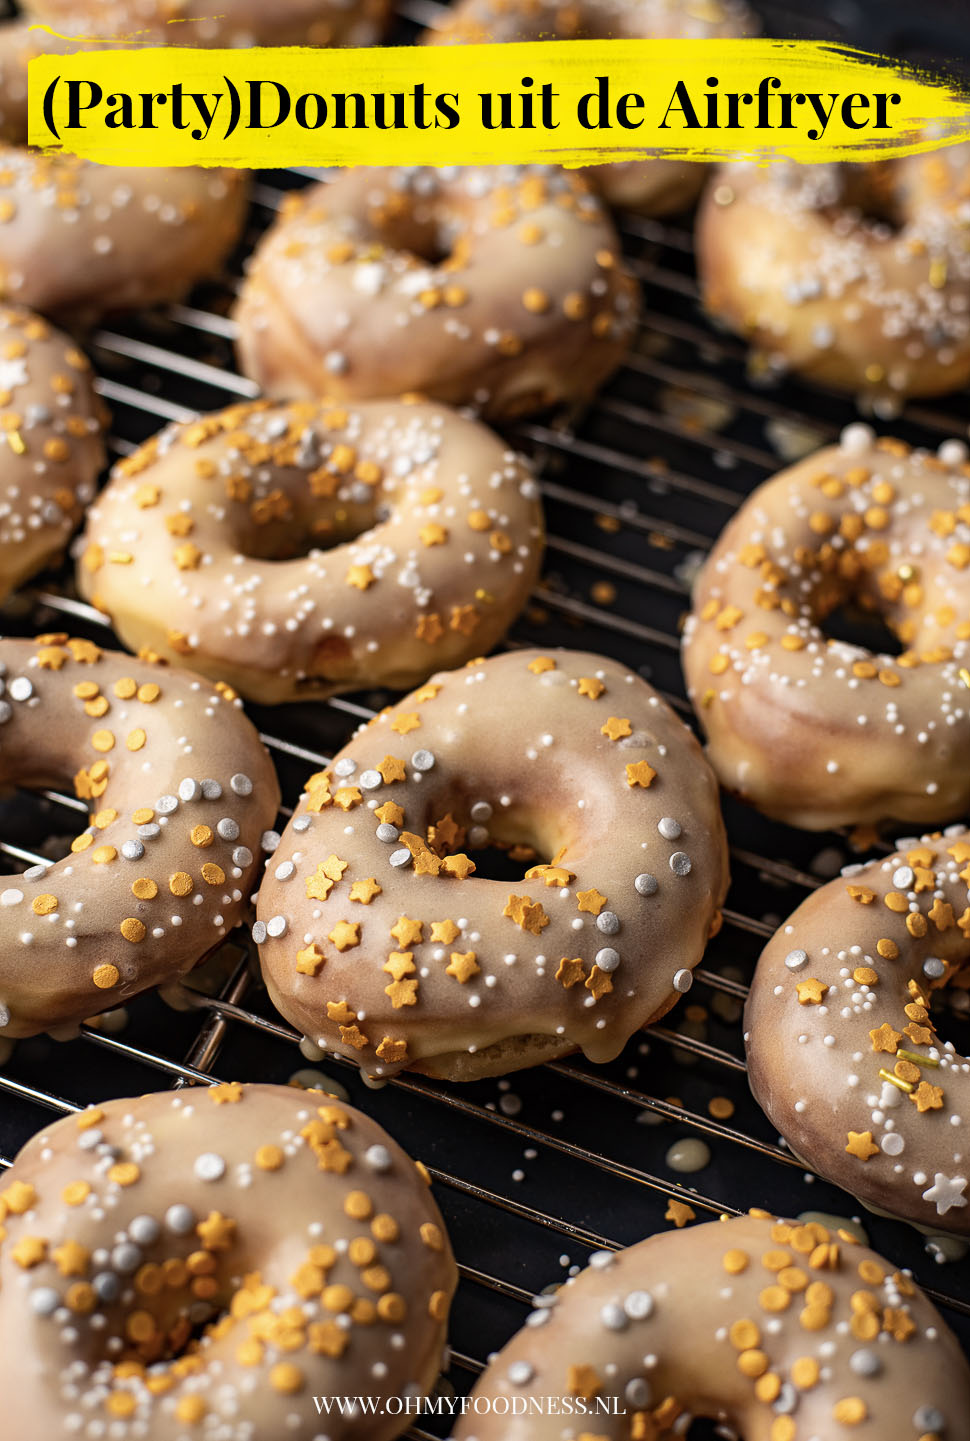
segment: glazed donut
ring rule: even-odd
[[[94,482],[105,461],[103,430],[107,416],[94,390],[88,360],[67,336],[53,330],[43,318],[20,308],[0,307],[0,425],[5,442],[0,450],[0,601],[63,551],[83,509],[94,495]]]
[[[636,1030],[658,1018],[688,989],[709,936],[717,929],[728,878],[726,847],[715,782],[692,735],[649,685],[611,659],[575,652],[517,651],[439,675],[363,729],[324,771],[311,777],[260,886],[255,934],[268,992],[282,1014],[318,1046],[343,1055],[377,1078],[409,1067],[459,1081],[516,1070],[581,1048],[594,1062],[613,1059]],[[534,862],[519,882],[475,877],[474,855],[492,845]]]
[[[0,1260],[0,1332],[8,1340],[0,1358],[6,1433],[23,1441],[82,1434],[120,1441],[187,1441],[196,1437],[224,1441],[345,1441],[390,1441],[409,1424],[403,1406],[320,1419],[314,1397],[365,1394],[385,1403],[428,1393],[438,1374],[456,1271],[443,1221],[427,1186],[428,1176],[368,1117],[324,1095],[281,1086],[228,1084],[107,1102],[51,1124],[21,1151],[0,1194],[5,1234]]]
[[[820,451],[768,481],[747,500],[720,538],[697,579],[682,651],[689,693],[708,737],[708,755],[724,786],[771,815],[810,830],[895,817],[924,824],[956,817],[970,806],[970,775],[965,764],[970,732],[970,468],[962,442],[946,442],[935,456],[891,439],[876,440],[867,426],[846,428],[839,445]],[[850,598],[881,617],[905,649],[899,655],[875,654],[856,645],[825,639],[824,620]]]
[[[912,1279],[841,1229],[833,1233],[818,1223],[778,1222],[762,1210],[749,1215],[657,1235],[618,1253],[596,1252],[587,1268],[551,1297],[540,1297],[528,1323],[491,1362],[472,1393],[472,1406],[458,1426],[453,1441],[612,1441],[686,1435],[693,1416],[709,1418],[753,1441],[967,1441],[970,1409],[970,1370],[954,1335]]]
[[[0,881],[0,1037],[17,1038],[78,1022],[189,971],[242,917],[256,872],[261,836],[275,818],[280,796],[273,768],[256,732],[228,691],[215,689],[192,674],[100,649],[89,641],[49,633],[35,641],[0,639],[0,786],[72,785],[77,795],[91,805],[91,819],[64,859]]]
[[[758,364],[778,373],[791,369],[818,383],[877,401],[940,394],[965,386],[970,375],[970,146],[966,144],[875,165],[739,165],[727,167],[708,189],[697,219],[697,258],[704,303],[713,316],[746,337],[759,349]]]
[[[416,392],[453,404],[471,404],[490,418],[506,418],[555,404],[589,398],[613,371],[632,342],[638,311],[638,287],[622,268],[618,239],[606,214],[577,174],[546,166],[464,168],[352,169],[297,196],[254,252],[235,312],[241,366],[269,395],[312,396],[326,393],[347,401]]]
[[[279,405],[255,402],[170,429],[121,462],[90,512],[78,575],[80,590],[109,615],[126,644],[186,658],[193,667],[257,700],[270,703],[376,685],[406,689],[440,666],[455,666],[495,644],[521,608],[536,578],[542,552],[542,517],[537,486],[526,466],[484,427],[434,404],[377,402],[349,408],[328,401]]]
[[[137,33],[138,38],[197,46],[310,45],[329,46],[367,46],[376,43],[385,29],[390,9],[389,0],[279,0],[270,7],[255,0],[222,0],[214,7],[211,0],[23,0],[21,8],[36,20],[46,21],[70,34],[125,35]]]
[[[432,44],[503,42],[530,42],[545,39],[606,39],[723,38],[756,35],[760,29],[756,18],[743,0],[704,0],[700,5],[689,0],[569,0],[529,0],[528,5],[504,0],[459,0],[447,12],[440,28],[426,32],[425,40]],[[583,172],[608,204],[653,216],[667,216],[684,210],[696,200],[709,170],[704,164],[670,159],[650,159],[584,167]]]
[[[245,172],[191,168],[147,168],[102,166],[62,154],[48,155],[0,144],[0,301],[12,301],[86,325],[102,314],[178,300],[202,277],[218,268],[239,237],[247,208],[248,181]]]
[[[933,1229],[970,1234],[965,1121],[970,1111],[970,1063],[936,1033],[929,1011],[933,991],[944,985],[970,957],[969,832],[954,826],[943,833],[900,842],[897,855],[844,869],[842,876],[807,897],[772,939],[759,959],[745,1017],[750,1082],[755,1096],[794,1151],[812,1167],[865,1202]]]

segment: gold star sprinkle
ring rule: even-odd
[[[382,887],[377,883],[375,878],[371,877],[353,882],[349,898],[351,902],[357,902],[367,905],[378,895],[382,893]]]
[[[474,950],[466,953],[452,952],[449,964],[446,968],[446,973],[464,984],[474,976],[480,973],[480,968],[477,963],[477,958]]]
[[[799,1005],[820,1004],[829,990],[828,986],[815,978],[810,978],[802,982],[797,983],[796,988]]]
[[[395,1009],[416,1004],[418,982],[414,977],[393,982],[385,988],[385,993],[391,999],[392,1005]]]
[[[402,782],[407,778],[404,763],[398,758],[387,754],[376,768],[380,773],[386,785],[398,782]]]
[[[847,1134],[848,1143],[845,1147],[845,1151],[861,1160],[866,1161],[878,1153],[878,1147],[874,1145],[871,1131],[859,1133],[850,1130]]]
[[[329,934],[329,938],[341,953],[360,944],[360,924],[340,920]]]
[[[390,934],[398,943],[403,950],[423,942],[423,922],[402,915],[390,930]]]
[[[628,786],[633,787],[649,788],[657,772],[645,761],[627,764],[625,768]]]
[[[458,928],[450,918],[442,921],[431,923],[431,941],[448,945],[454,942],[460,933]]]
[[[384,972],[390,974],[395,981],[401,980],[410,975],[414,974],[416,969],[413,958],[413,953],[409,951],[399,952],[390,952],[382,968]]]
[[[601,728],[601,733],[614,742],[622,738],[630,736],[632,732],[629,718],[619,718],[610,716]]]
[[[578,694],[595,700],[603,694],[606,688],[603,682],[597,678],[585,677],[580,677],[578,685]]]
[[[296,955],[296,969],[298,973],[315,977],[320,971],[325,963],[326,957],[315,941],[308,946],[298,951]]]
[[[556,669],[556,664],[555,660],[547,656],[541,656],[534,659],[528,664],[528,670],[533,674],[538,675]]]
[[[420,727],[421,723],[420,715],[415,712],[405,713],[399,712],[391,723],[390,729],[403,737]]]
[[[594,888],[583,891],[578,891],[576,897],[579,911],[589,913],[595,916],[599,914],[607,902],[607,898],[600,893]]]
[[[367,590],[376,580],[370,565],[352,565],[347,572],[346,579],[347,585],[363,592]]]
[[[869,1032],[873,1051],[878,1052],[883,1052],[895,1055],[902,1035],[893,1029],[888,1023],[884,1023],[882,1026]]]
[[[235,1238],[236,1222],[217,1211],[211,1211],[206,1219],[197,1223],[196,1230],[204,1248],[209,1251],[226,1250],[230,1248]]]
[[[673,1198],[669,1202],[665,1214],[665,1219],[672,1221],[676,1228],[680,1229],[690,1222],[696,1219],[696,1213],[691,1206]]]
[[[555,978],[566,990],[584,981],[584,972],[582,960],[578,958],[568,958],[562,957]]]
[[[920,1113],[943,1108],[943,1089],[923,1080],[910,1097]]]
[[[243,1086],[237,1082],[228,1082],[209,1087],[208,1094],[211,1101],[217,1105],[238,1103],[243,1098]]]

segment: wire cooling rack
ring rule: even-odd
[[[723,929],[698,969],[690,996],[660,1025],[632,1040],[617,1062],[597,1069],[579,1058],[460,1088],[404,1074],[379,1091],[365,1088],[352,1066],[300,1053],[297,1036],[267,1003],[249,936],[239,929],[189,982],[83,1027],[72,1040],[37,1037],[0,1054],[0,1166],[49,1118],[107,1097],[233,1078],[286,1082],[310,1069],[349,1095],[429,1165],[460,1263],[462,1280],[452,1319],[452,1363],[440,1386],[467,1391],[488,1356],[522,1324],[533,1294],[560,1281],[594,1249],[621,1247],[694,1214],[700,1221],[758,1205],[792,1216],[811,1211],[858,1218],[875,1246],[916,1273],[970,1350],[970,1265],[959,1246],[862,1211],[855,1200],[807,1172],[788,1152],[748,1094],[739,1015],[760,946],[805,894],[858,855],[849,836],[806,836],[727,802],[734,879]],[[742,496],[781,465],[831,439],[858,415],[851,403],[791,383],[768,389],[751,374],[745,345],[711,329],[698,307],[691,234],[686,226],[621,217],[625,249],[645,288],[646,312],[636,349],[585,417],[521,423],[512,436],[540,465],[549,527],[546,572],[508,644],[582,647],[617,656],[647,678],[688,717],[679,668],[678,634],[693,573]],[[253,395],[254,387],[234,370],[229,309],[239,266],[184,305],[100,330],[89,345],[114,417],[111,451],[122,456],[164,424]],[[387,697],[372,694],[272,709],[249,708],[279,768],[285,801],[292,805],[309,770],[317,769]],[[67,794],[51,791],[0,800],[0,852],[14,868],[62,854],[85,805]],[[8,602],[2,622],[7,633],[30,634],[57,626],[113,643],[98,612],[78,602],[68,567]],[[874,422],[912,442],[931,446],[967,432],[970,408],[963,398],[917,405]],[[258,180],[249,246],[303,175],[275,171]],[[965,1053],[970,1043],[966,994],[957,992],[943,1030]],[[411,0],[403,22],[432,24],[441,11],[428,0]],[[411,1441],[431,1441],[446,1431],[410,1430]]]

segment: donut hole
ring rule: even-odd
[[[908,219],[898,185],[898,172],[891,162],[877,162],[870,165],[843,165],[840,170],[842,192],[840,209],[854,210],[862,221],[886,228],[895,233],[903,229]]]
[[[903,645],[882,614],[859,603],[853,596],[837,606],[824,617],[824,633],[828,640],[851,645],[881,656],[897,656],[903,652]]]
[[[228,516],[230,544],[246,559],[281,563],[303,559],[358,539],[385,518],[385,508],[379,500],[376,486],[350,477],[349,488],[344,476],[324,463],[321,467],[317,488],[326,490],[339,481],[342,499],[325,494],[314,495],[308,486],[306,472],[288,472],[274,476],[274,485],[260,504],[239,503],[231,505]],[[343,464],[336,449],[337,465]]]

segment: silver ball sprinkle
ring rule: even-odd
[[[670,841],[675,841],[680,838],[682,831],[681,825],[673,817],[662,817],[657,826],[658,831],[663,838]]]
[[[184,1204],[175,1204],[168,1209],[165,1214],[165,1224],[168,1230],[177,1235],[186,1235],[193,1230],[196,1221],[195,1214],[189,1206]]]
[[[207,778],[202,781],[201,788],[202,795],[205,800],[217,800],[221,798],[223,792],[221,784],[216,780],[212,778]]]
[[[345,757],[336,761],[333,767],[334,773],[338,778],[347,778],[355,773],[357,768],[357,764],[354,760]]]
[[[479,823],[485,823],[492,817],[493,809],[491,805],[485,801],[480,801],[473,804],[471,808],[470,815],[472,820]]]
[[[797,970],[806,964],[808,959],[807,951],[801,949],[793,949],[785,956],[785,965],[790,970]]]
[[[34,693],[33,685],[27,677],[20,676],[11,680],[7,687],[7,693],[14,701],[24,702],[30,699]]]
[[[277,848],[280,843],[281,837],[279,833],[274,830],[267,830],[262,833],[260,841],[261,849],[268,854],[272,854]]]
[[[635,1290],[628,1294],[623,1303],[625,1312],[631,1319],[638,1320],[647,1319],[652,1313],[654,1304],[652,1296],[648,1292],[641,1290]]]
[[[383,779],[380,772],[374,768],[362,771],[358,779],[358,783],[361,789],[367,791],[378,789],[383,783]]]
[[[414,769],[420,772],[428,772],[435,766],[435,758],[432,752],[426,749],[419,749],[411,756],[411,763]]]
[[[919,1432],[942,1432],[946,1424],[946,1419],[944,1415],[937,1407],[927,1404],[919,1407],[913,1415],[913,1425]]]
[[[244,846],[234,848],[232,855],[233,864],[241,868],[245,868],[252,864],[253,859],[253,855],[250,849]]]
[[[198,782],[192,778],[185,778],[180,783],[178,787],[178,797],[184,802],[191,802],[196,800],[201,794],[201,788]]]
[[[654,895],[658,889],[658,882],[655,876],[649,873],[642,873],[636,877],[634,884],[636,891],[642,896],[648,897]]]
[[[224,817],[218,821],[216,828],[218,836],[225,841],[234,841],[239,838],[240,828],[237,822],[231,817]]]
[[[121,1292],[121,1284],[117,1275],[110,1271],[106,1271],[95,1275],[92,1283],[95,1291],[101,1301],[105,1303],[111,1303],[118,1299]]]
[[[924,961],[922,968],[923,972],[929,979],[934,980],[942,978],[947,970],[945,964],[940,958],[930,957]]]
[[[266,924],[266,930],[268,935],[274,939],[279,938],[286,934],[288,926],[287,918],[282,915],[275,915]]]
[[[392,1165],[391,1154],[385,1146],[376,1144],[369,1147],[364,1154],[364,1160],[369,1167],[376,1172],[381,1173],[389,1171]]]
[[[677,875],[683,877],[690,873],[692,867],[692,863],[688,855],[683,852],[676,852],[671,855],[669,862],[670,869]]]
[[[620,963],[620,955],[616,950],[610,947],[606,947],[597,952],[594,959],[596,964],[600,970],[609,973],[615,971],[618,967]]]
[[[598,930],[605,935],[616,935],[620,929],[620,922],[618,917],[614,912],[607,910],[603,910],[596,918],[595,924]]]
[[[174,795],[167,794],[160,797],[156,800],[154,809],[160,814],[169,815],[177,811],[179,804],[179,798]]]
[[[161,1234],[161,1228],[156,1218],[146,1215],[134,1217],[128,1227],[128,1233],[132,1240],[140,1246],[150,1246],[158,1240]]]
[[[267,928],[265,923],[258,919],[253,925],[251,932],[252,938],[255,944],[260,945],[265,942],[267,935]]]
[[[849,1370],[857,1376],[878,1376],[882,1369],[882,1363],[876,1353],[863,1348],[849,1356]]]
[[[408,867],[412,861],[411,851],[406,848],[400,848],[391,853],[389,860],[391,866],[397,868]]]
[[[249,777],[241,773],[237,773],[230,778],[230,787],[234,794],[243,797],[249,796],[252,792],[253,788],[253,783]]]
[[[693,982],[693,974],[691,970],[683,968],[674,973],[673,984],[675,990],[682,994],[686,994],[691,989]]]
[[[622,1307],[615,1303],[608,1303],[601,1308],[600,1315],[601,1322],[606,1329],[614,1331],[621,1331],[627,1328],[629,1319]]]
[[[387,822],[383,822],[377,827],[376,834],[379,841],[386,843],[392,843],[398,840],[400,833],[399,829],[392,824]]]

